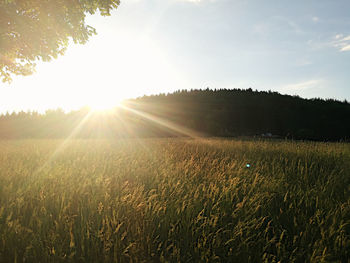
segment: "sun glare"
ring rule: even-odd
[[[96,100],[90,102],[87,106],[94,112],[107,112],[112,110],[120,106],[122,102],[123,101],[118,101],[110,102],[107,100],[100,100],[96,99]]]
[[[65,111],[77,110],[88,105],[93,111],[104,111],[115,108],[123,100],[136,97],[163,92],[165,87],[169,91],[188,86],[186,76],[177,71],[173,64],[169,62],[168,53],[157,40],[150,37],[146,34],[141,35],[132,30],[120,29],[116,35],[115,28],[101,28],[100,34],[91,38],[89,42],[84,45],[71,45],[65,55],[49,63],[39,62],[37,68],[37,73],[25,78],[14,79],[13,84],[16,88],[4,90],[2,94],[8,98],[0,107],[0,111],[4,111],[10,108],[14,110],[36,110],[43,113],[48,109],[61,108]],[[22,95],[18,98],[18,92]],[[33,87],[28,90],[28,86]]]

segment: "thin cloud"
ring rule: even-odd
[[[296,66],[305,66],[312,65],[313,63],[310,59],[304,58],[300,58],[302,59],[297,59],[296,64]]]
[[[349,36],[345,36],[342,34],[337,34],[334,38],[334,42],[333,40],[332,45],[336,48],[341,52],[343,52],[350,51],[350,34]]]
[[[337,40],[343,38],[343,34],[338,34],[335,36],[335,40],[336,38]]]
[[[314,80],[310,80],[297,83],[285,85],[283,88],[284,91],[294,92],[297,91],[301,91],[313,88],[317,88],[322,82],[322,80],[320,79],[312,79]]]
[[[350,44],[341,48],[341,51],[350,51]]]
[[[319,17],[315,16],[313,18],[312,16],[312,21],[316,23],[320,21]]]

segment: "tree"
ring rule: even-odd
[[[111,10],[119,6],[121,0],[0,0],[0,78],[4,82],[10,82],[12,74],[19,75],[27,75],[33,73],[36,60],[49,61],[59,55],[64,54],[70,39],[75,43],[85,44],[90,36],[96,34],[96,30],[85,23],[86,15],[98,12],[103,16],[110,15]]]

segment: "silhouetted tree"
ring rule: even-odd
[[[22,75],[27,75],[33,72],[36,60],[48,61],[64,53],[70,38],[76,43],[85,43],[91,35],[96,33],[94,28],[85,24],[85,18],[87,14],[93,14],[98,10],[102,16],[110,15],[111,10],[118,7],[120,0],[47,0],[43,1],[33,0],[0,0],[0,78],[4,81],[11,82],[11,74]]]

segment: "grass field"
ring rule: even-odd
[[[0,141],[0,262],[350,262],[350,144],[333,143],[241,141],[216,139],[131,139],[116,141],[86,140],[74,140],[68,143],[57,140],[28,140]]]

